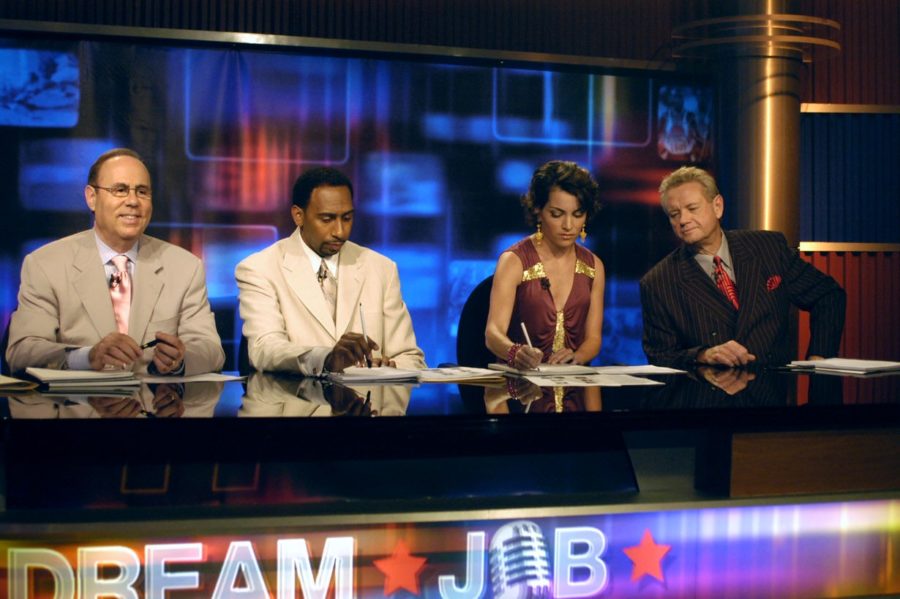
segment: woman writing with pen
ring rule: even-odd
[[[577,237],[586,238],[586,223],[600,208],[598,186],[587,170],[572,162],[550,161],[536,170],[527,193],[521,199],[529,223],[537,228],[535,233],[517,243],[501,254],[495,271],[490,300],[490,310],[485,333],[487,348],[510,366],[520,369],[532,369],[542,362],[554,364],[590,362],[600,351],[605,275],[602,261],[590,251],[576,243]]]

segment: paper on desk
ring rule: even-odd
[[[187,376],[137,375],[142,383],[151,384],[174,383],[207,382],[225,382],[242,380],[247,377],[236,375],[231,375],[220,373],[207,373]]]
[[[505,380],[501,372],[489,369],[460,366],[455,367],[430,368],[419,371],[419,381],[425,383],[445,383],[499,381]]]
[[[140,381],[135,377],[133,372],[129,370],[104,370],[100,371],[90,370],[69,370],[28,367],[25,372],[51,388],[57,387],[74,388],[101,388],[107,386],[118,386],[139,385]]]
[[[489,369],[498,371],[507,372],[523,376],[527,375],[542,376],[557,376],[576,375],[583,374],[587,375],[596,373],[593,367],[576,364],[551,364],[543,363],[538,365],[535,369],[529,370],[520,370],[501,363],[493,363],[488,365]]]
[[[600,374],[647,375],[680,374],[685,374],[685,371],[667,367],[656,366],[656,365],[645,364],[643,365],[617,366],[607,366],[595,367],[594,370]]]
[[[390,367],[354,367],[346,367],[342,373],[329,373],[329,378],[337,382],[346,384],[361,383],[391,383],[418,382],[420,371],[414,370],[401,369]]]
[[[862,374],[893,371],[900,371],[900,362],[838,358],[827,358],[829,359],[817,360],[793,361],[789,364],[789,368],[806,370],[813,369],[816,371],[853,374]]]
[[[526,375],[525,379],[541,387],[592,387],[596,386],[605,387],[637,386],[652,385],[660,385],[664,383],[649,379],[623,374],[586,374],[582,375],[556,375],[552,376],[532,375]]]
[[[25,391],[34,389],[38,386],[36,383],[2,375],[0,375],[0,391],[4,392]]]

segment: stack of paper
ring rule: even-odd
[[[341,373],[330,373],[328,378],[334,381],[345,384],[372,383],[395,384],[414,382],[418,382],[419,378],[419,371],[394,368],[390,367],[348,367]]]
[[[795,369],[812,370],[816,372],[840,374],[862,375],[875,373],[894,372],[900,373],[900,362],[838,358],[830,358],[822,360],[792,361],[789,366]]]
[[[26,369],[26,373],[36,379],[43,385],[50,389],[101,389],[110,387],[115,388],[140,385],[140,381],[132,371],[124,370],[85,371],[81,370],[61,370],[30,367]]]
[[[458,366],[456,367],[430,368],[419,371],[419,381],[425,383],[483,383],[500,382],[504,380],[503,374],[489,369],[470,367]]]
[[[0,392],[18,392],[31,390],[37,387],[36,383],[25,381],[11,377],[0,375]]]

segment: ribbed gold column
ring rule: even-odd
[[[738,228],[774,230],[783,232],[792,244],[799,242],[799,219],[800,167],[799,156],[800,122],[799,71],[803,64],[797,59],[778,57],[737,57],[723,65],[720,74],[720,163],[718,169],[729,214]]]
[[[782,231],[794,246],[799,242],[800,142],[800,77],[807,48],[816,44],[839,50],[838,43],[821,36],[820,30],[832,32],[840,28],[834,21],[791,14],[791,0],[729,0],[718,7],[723,16],[687,24],[677,29],[674,37],[682,42],[675,52],[684,57],[710,59],[717,76],[719,90],[716,176],[725,201],[727,224],[740,228],[775,230]]]

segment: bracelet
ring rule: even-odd
[[[507,365],[510,367],[514,367],[514,363],[515,357],[518,352],[524,345],[519,343],[515,343],[507,350]]]

